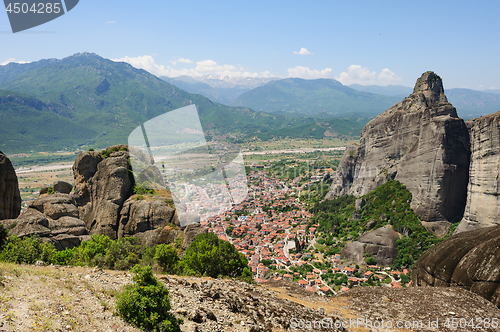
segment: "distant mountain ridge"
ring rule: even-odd
[[[297,78],[288,78],[270,82],[243,94],[231,103],[232,106],[245,106],[260,111],[282,114],[292,114],[304,116],[334,116],[350,114],[361,114],[369,116],[377,115],[389,107],[398,102],[399,98],[358,91],[343,85],[334,79],[320,79],[308,80]]]
[[[147,72],[122,62],[115,62],[90,53],[81,53],[59,60],[42,60],[37,63],[14,66],[8,66],[13,78],[0,84],[6,102],[0,104],[0,113],[6,128],[1,133],[0,149],[7,153],[26,151],[41,151],[61,149],[66,147],[86,146],[105,147],[110,145],[127,143],[127,137],[139,124],[171,110],[192,104],[197,106],[202,126],[207,137],[220,134],[242,137],[254,137],[271,138],[277,135],[285,135],[295,137],[316,137],[320,131],[315,131],[316,120],[311,118],[291,119],[283,116],[254,111],[245,107],[232,107],[216,103],[201,95],[189,93],[170,84]],[[339,128],[340,132],[351,132],[356,136],[364,123],[347,119],[321,127],[323,134],[332,134],[332,126],[338,128],[337,124],[348,123],[347,128]],[[344,135],[334,131],[333,135]],[[7,66],[2,66],[0,71],[5,70]]]
[[[181,76],[173,78],[164,76],[159,77],[167,82],[191,93],[195,93],[203,95],[213,101],[225,104],[229,104],[240,95],[252,89],[279,78],[261,78],[239,77],[227,77],[215,75],[209,75],[207,76],[199,77]]]
[[[455,106],[460,117],[468,119],[486,115],[495,112],[500,111],[500,90],[485,90],[481,91],[462,88],[452,88],[450,89],[445,89],[445,93],[447,96],[449,101]],[[391,85],[387,86],[365,85],[353,84],[348,86],[360,91],[375,93],[388,96],[395,96],[399,98],[404,98],[412,93],[413,89],[409,87]]]

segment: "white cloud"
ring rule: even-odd
[[[176,59],[178,60],[168,61],[174,65],[176,65],[178,63],[185,63],[189,64],[193,63],[193,61],[189,59],[181,58]]]
[[[296,52],[298,51],[293,51],[293,54],[304,55],[310,55],[314,54],[310,52],[305,48],[301,48],[300,51]]]
[[[294,77],[306,79],[328,78],[332,78],[332,69],[330,68],[326,68],[320,71],[318,70],[312,70],[308,67],[296,66],[296,67],[288,69],[288,76],[290,77]]]
[[[15,63],[22,64],[31,63],[28,61],[29,62],[25,61],[16,61],[16,59],[14,58],[8,58],[8,59],[1,63],[0,62],[0,66],[2,66],[6,65],[10,63]]]
[[[394,72],[390,71],[388,68],[384,68],[380,74],[378,76],[378,80],[380,84],[387,85],[399,83],[402,79],[402,78],[397,76]]]
[[[104,23],[109,24],[114,24],[117,22],[115,21],[107,21]]]
[[[394,73],[387,68],[385,68],[377,75],[377,71],[371,71],[367,68],[359,65],[352,65],[348,67],[347,72],[343,72],[337,77],[335,79],[346,85],[357,83],[363,85],[384,85],[395,84],[401,81],[401,77],[399,77]]]
[[[208,75],[230,76],[237,77],[275,77],[269,71],[259,72],[249,72],[240,67],[239,69],[232,65],[225,64],[221,66],[212,60],[197,61],[194,68],[186,68],[176,69],[169,66],[159,65],[157,64],[152,56],[148,55],[133,57],[126,56],[119,59],[112,59],[113,61],[122,62],[126,62],[137,68],[143,69],[157,76],[162,76],[175,77],[183,75],[198,77]],[[181,62],[189,64],[194,62],[187,59],[183,59],[184,61],[177,60],[176,63]]]

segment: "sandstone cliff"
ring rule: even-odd
[[[128,162],[128,151],[120,151],[121,145],[108,158],[104,158],[102,154],[92,151],[80,153],[77,158],[73,167],[75,188],[74,193],[74,198],[79,209],[80,217],[85,223],[87,228],[91,234],[100,234],[105,235],[113,239],[117,239],[118,224],[120,217],[120,211],[125,201],[130,195],[132,188],[133,181],[130,175],[130,166]]]
[[[0,151],[0,220],[16,218],[21,213],[21,198],[16,173],[9,159]]]
[[[412,272],[412,281],[415,286],[456,286],[464,288],[480,295],[500,308],[500,270],[497,265],[500,260],[500,226],[494,226],[461,233],[455,235],[426,251],[416,263]]]
[[[16,235],[22,237],[37,235],[44,241],[52,243],[58,250],[62,250],[66,248],[71,248],[80,245],[82,241],[90,239],[84,222],[78,218],[79,213],[72,196],[66,193],[57,191],[53,194],[43,194],[38,198],[31,202],[27,209],[20,214],[18,218],[3,220],[1,223],[10,230],[8,235]],[[54,187],[58,190],[66,191],[72,186],[66,182],[58,181]]]
[[[500,225],[500,190],[499,186],[500,176],[500,112],[499,112],[468,121],[466,123],[469,128],[469,132],[471,145],[471,159],[469,171],[469,180],[466,205],[463,219],[457,228],[456,232],[466,231],[489,226]]]
[[[456,110],[446,99],[441,78],[432,72],[426,72],[417,80],[413,93],[401,102],[393,106],[368,123],[362,130],[359,147],[353,146],[345,151],[348,156],[344,156],[327,198],[333,198],[346,193],[363,196],[391,178],[402,182],[412,194],[412,207],[426,224],[427,228],[438,234],[444,234],[451,223],[461,220],[466,200],[469,162],[469,134],[464,121],[457,116]]]
[[[397,246],[396,241],[401,237],[398,233],[394,231],[390,225],[386,225],[386,226],[370,231],[360,236],[357,241],[349,242],[342,249],[340,253],[341,257],[346,259],[351,260],[357,264],[365,264],[365,254],[368,254],[375,259],[378,265],[385,266],[392,265],[397,255]]]

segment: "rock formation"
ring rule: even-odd
[[[21,199],[17,177],[14,169],[9,159],[0,151],[0,220],[17,218],[21,211]]]
[[[396,240],[399,239],[399,234],[393,230],[389,224],[385,226],[368,232],[360,236],[357,241],[349,242],[340,252],[341,257],[352,260],[358,264],[364,264],[365,260],[364,255],[367,254],[371,255],[376,261],[378,265],[385,266],[391,265],[395,260],[397,253],[397,249]]]
[[[500,271],[499,267],[500,257],[500,226],[476,229],[469,232],[462,232],[455,235],[426,251],[416,263],[412,272],[412,281],[415,286],[456,286],[464,288],[478,294],[500,307]]]
[[[466,205],[463,218],[460,224],[457,228],[456,232],[466,231],[489,226],[500,225],[500,190],[499,186],[500,176],[500,112],[499,112],[465,122],[469,128],[469,132],[471,145],[471,160],[469,170],[469,180]]]
[[[90,234],[100,234],[105,235],[113,239],[117,239],[118,225],[120,218],[120,212],[125,201],[130,195],[132,189],[133,181],[131,178],[131,169],[128,161],[129,155],[127,151],[119,151],[124,146],[116,146],[116,151],[111,153],[108,158],[104,158],[102,154],[93,151],[83,152],[79,154],[73,166],[74,178],[74,198],[79,210],[80,217],[85,223]],[[111,151],[113,147],[107,149]]]
[[[2,224],[10,230],[8,235],[16,235],[20,238],[37,234],[43,241],[52,243],[59,250],[70,248],[80,245],[81,242],[89,239],[87,230],[84,221],[78,219],[79,213],[74,201],[71,195],[57,192],[53,194],[43,194],[31,203],[26,210],[21,213],[17,219],[2,220]],[[65,185],[58,183],[64,188],[68,188],[69,183]]]
[[[338,171],[333,175],[331,188],[325,197],[325,199],[333,199],[340,196],[345,195],[349,193],[350,186],[354,179],[354,175],[355,169],[357,163],[358,155],[358,145],[354,144],[349,144],[346,149],[340,161],[337,169]]]
[[[73,167],[75,186],[74,198],[79,211],[79,218],[84,221],[89,234],[102,234],[114,239],[132,236],[141,238],[144,244],[149,245],[174,242],[177,237],[183,237],[183,242],[192,242],[190,227],[183,228],[194,223],[193,229],[200,232],[204,229],[199,225],[199,216],[186,212],[186,207],[177,200],[164,186],[162,176],[156,167],[151,166],[148,158],[137,151],[133,153],[134,160],[130,160],[128,149],[126,145],[119,145],[106,148],[106,154],[92,151],[80,153]],[[148,186],[148,189],[154,189],[158,195],[143,197],[139,195],[133,195],[133,187],[135,182]],[[132,174],[131,164],[136,166]],[[181,225],[179,220],[185,221]]]
[[[438,234],[444,234],[451,223],[461,220],[466,200],[469,162],[469,134],[464,121],[457,116],[456,110],[447,100],[440,77],[432,72],[426,72],[417,80],[413,93],[401,102],[393,106],[368,123],[362,130],[359,147],[351,146],[346,151],[327,197],[331,199],[346,193],[363,196],[391,178],[402,182],[412,194],[412,207],[422,220],[429,223],[426,227]]]
[[[159,228],[162,228],[170,224],[178,226],[177,218],[174,218],[175,210],[162,200],[154,200],[150,201],[133,199],[136,197],[130,197],[124,204],[120,213],[121,215],[118,231],[118,238],[133,236],[141,237],[144,236],[148,237],[148,234],[143,234],[149,231],[153,231]]]

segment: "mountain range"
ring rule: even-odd
[[[0,132],[0,149],[6,153],[32,151],[44,151],[79,146],[105,147],[113,144],[126,143],[128,136],[139,124],[171,110],[192,104],[197,106],[202,126],[208,139],[212,136],[222,134],[238,137],[271,138],[277,135],[290,135],[294,137],[324,137],[325,132],[335,135],[334,128],[339,128],[337,133],[344,132],[358,135],[366,120],[335,119],[319,126],[314,118],[291,118],[260,112],[256,112],[246,107],[232,107],[216,103],[201,95],[189,93],[170,84],[147,72],[122,62],[115,62],[90,53],[81,53],[59,60],[44,60],[28,64],[10,64],[0,67],[0,77],[8,77],[0,86],[0,110],[5,124]]]
[[[322,79],[308,80],[297,78],[289,78],[270,82],[264,85],[244,93],[234,100],[231,105],[240,107],[244,105],[255,110],[272,113],[301,116],[336,116],[350,114],[362,114],[366,116],[375,116],[397,102],[399,98],[358,91],[343,85],[334,79]]]
[[[201,94],[214,101],[235,106],[245,106],[256,110],[279,114],[302,116],[327,116],[352,113],[376,115],[412,93],[413,88],[400,85],[391,85],[385,86],[353,84],[349,85],[343,85],[334,79],[323,79],[307,80],[295,78],[288,78],[284,79],[276,78],[259,79],[255,78],[232,78],[213,75],[201,77],[180,76],[175,78],[161,77],[166,81],[189,92]],[[491,89],[482,91],[460,88],[445,89],[449,100],[457,109],[458,114],[466,119],[482,116],[500,110],[500,90]],[[356,92],[365,92],[361,94]]]

